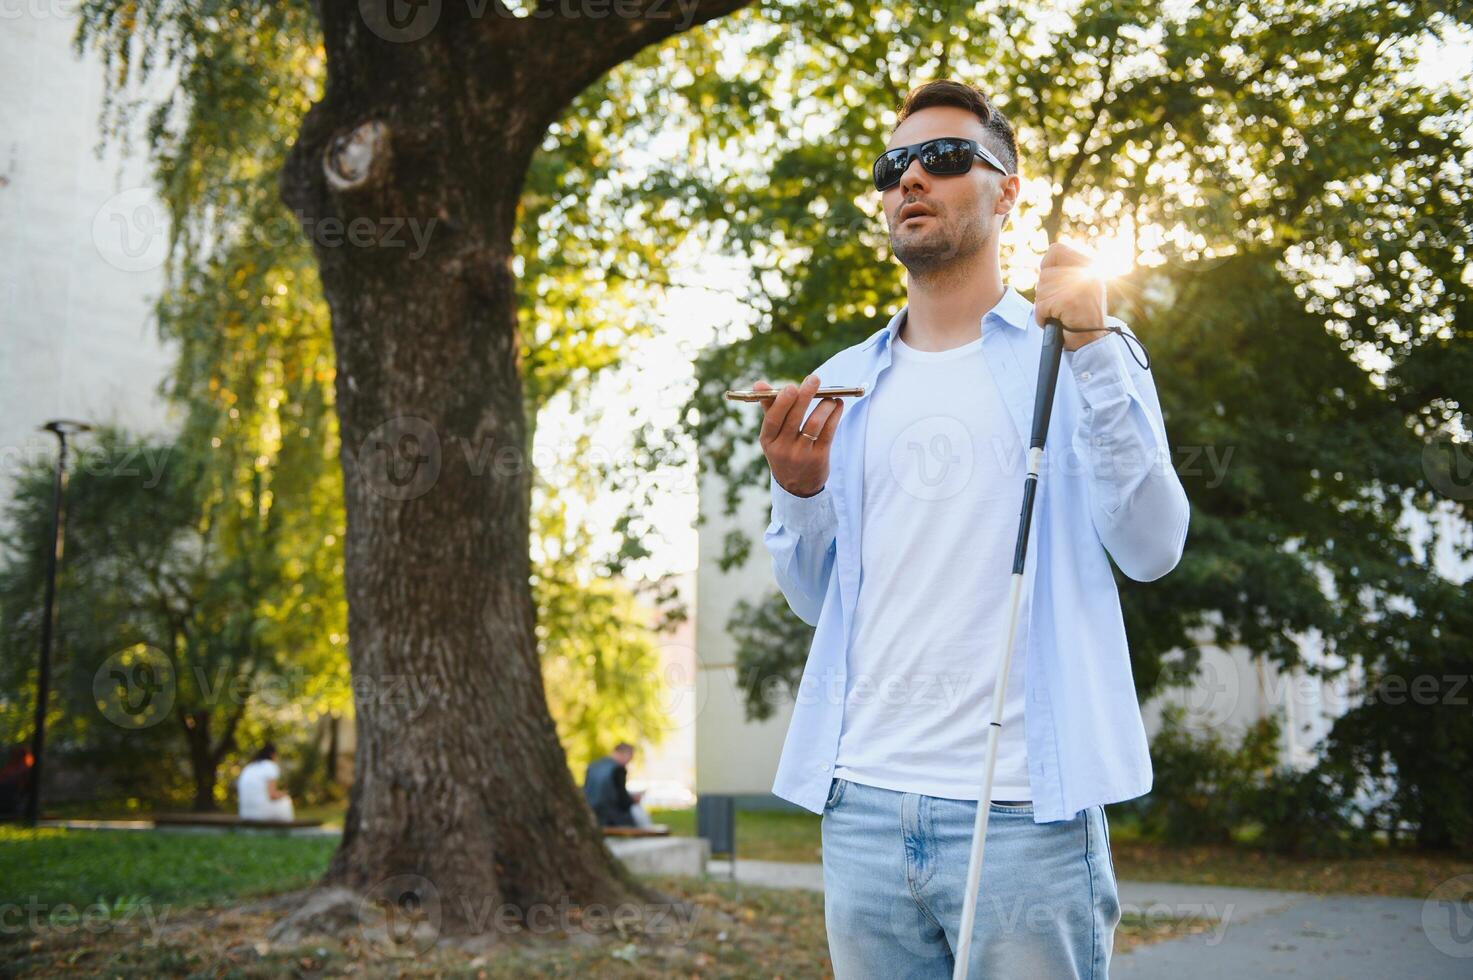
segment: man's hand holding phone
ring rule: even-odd
[[[828,478],[830,449],[843,409],[841,398],[823,398],[809,415],[808,407],[820,385],[819,377],[810,374],[798,385],[788,385],[765,404],[760,444],[777,484],[794,496],[809,497],[818,494],[825,486]],[[758,390],[772,390],[765,381],[756,381],[753,387]]]

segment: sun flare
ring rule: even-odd
[[[1127,275],[1134,269],[1136,256],[1133,242],[1128,238],[1116,236],[1098,240],[1092,243],[1094,258],[1089,268],[1090,274],[1103,279],[1112,279]]]

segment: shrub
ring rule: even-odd
[[[1339,857],[1367,852],[1371,843],[1371,826],[1355,819],[1358,811],[1353,801],[1355,778],[1349,774],[1334,774],[1323,761],[1313,769],[1301,772],[1287,767],[1277,767],[1256,791],[1253,818],[1262,829],[1256,843],[1269,850],[1298,856]]]
[[[1159,728],[1150,746],[1155,777],[1152,791],[1139,803],[1142,831],[1148,836],[1175,844],[1228,843],[1234,830],[1250,818],[1264,781],[1276,762],[1280,726],[1277,717],[1264,717],[1249,727],[1238,746],[1232,746],[1216,731],[1195,732],[1184,723],[1185,711],[1175,704],[1164,708]]]
[[[1272,851],[1303,856],[1341,856],[1366,851],[1373,829],[1353,801],[1360,782],[1354,771],[1327,759],[1305,772],[1280,763],[1281,722],[1277,716],[1267,716],[1251,724],[1235,746],[1216,731],[1196,732],[1184,724],[1185,710],[1173,705],[1164,709],[1159,730],[1150,744],[1156,779],[1151,793],[1136,804],[1144,835],[1173,844],[1229,843],[1235,832],[1257,828],[1256,845]]]

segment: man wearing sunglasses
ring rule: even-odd
[[[1036,504],[1002,724],[969,977],[1105,978],[1120,910],[1103,806],[1147,793],[1152,775],[1111,560],[1132,580],[1156,580],[1178,564],[1187,532],[1189,504],[1173,467],[1153,377],[1127,355],[1124,323],[1106,313],[1104,286],[1080,271],[1088,256],[1059,243],[1048,249],[1032,304],[1003,280],[998,239],[1019,195],[1017,146],[1010,125],[983,95],[964,84],[940,80],[911,91],[873,171],[895,257],[907,270],[907,303],[882,329],[780,392],[765,409],[760,441],[771,468],[772,519],[764,536],[779,586],[796,615],[816,628],[773,787],[775,794],[821,815],[826,923],[836,978],[952,976],[994,689],[1006,642],[1011,573],[1045,318],[1057,316],[1068,330]],[[853,402],[814,398],[822,382],[866,387]]]

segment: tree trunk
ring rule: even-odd
[[[328,744],[326,752],[323,792],[328,797],[334,797],[337,789],[339,780],[340,736],[341,719],[334,713],[327,715],[328,731]]]
[[[393,29],[364,23],[359,3],[323,1],[320,7],[328,62],[326,95],[308,114],[282,174],[282,196],[312,240],[332,318],[347,520],[345,581],[357,727],[356,770],[342,841],[324,881],[371,894],[388,879],[413,882],[414,901],[438,900],[441,931],[467,933],[492,927],[486,908],[618,902],[653,897],[612,858],[566,763],[547,705],[537,653],[530,582],[528,478],[512,243],[520,191],[530,159],[559,111],[589,82],[675,27],[671,23],[622,19],[512,19],[493,5],[440,4],[436,25],[419,39],[393,38]],[[703,3],[698,21],[741,5]]]
[[[210,714],[208,710],[193,712],[180,712],[179,717],[188,745],[192,775],[195,788],[193,806],[194,812],[211,812],[217,809],[213,794],[218,775],[218,759],[214,753],[210,735]]]

